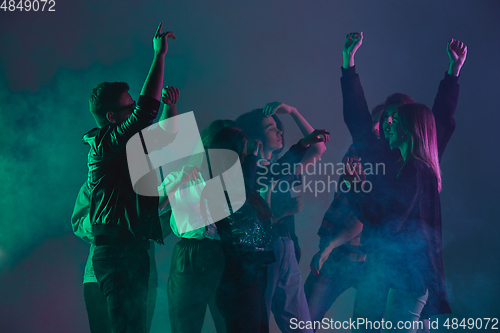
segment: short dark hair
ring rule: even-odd
[[[386,113],[387,108],[392,105],[397,105],[398,107],[404,105],[410,104],[414,104],[415,102],[409,95],[402,93],[395,93],[387,97],[386,101],[382,104],[383,106],[383,111],[380,115],[378,121],[384,121],[386,120],[388,116]],[[372,123],[375,124],[375,122]],[[373,117],[373,112],[372,115]]]
[[[386,108],[391,105],[396,104],[399,106],[407,104],[412,104],[416,102],[408,95],[403,93],[395,93],[387,97],[386,101],[384,103]]]
[[[129,90],[129,85],[125,82],[103,82],[94,87],[89,99],[89,103],[90,111],[93,115],[99,128],[110,124],[106,117],[107,112],[111,111],[115,108],[119,106],[119,102],[121,95]]]
[[[254,139],[263,140],[264,134],[262,127],[262,119],[267,117],[263,112],[263,108],[258,108],[260,109],[255,109],[240,116],[235,120],[238,126],[250,139]],[[283,133],[282,138],[282,142],[283,146],[280,150],[273,152],[272,160],[276,159],[283,149],[285,144],[284,133],[284,127],[282,123],[279,118],[275,115],[272,116],[276,123],[276,127]]]

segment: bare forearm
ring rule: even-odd
[[[178,123],[177,118],[173,118],[177,116],[177,108],[176,104],[164,104],[163,112],[162,113],[159,120],[160,125],[163,130],[169,133],[177,133],[178,131]],[[169,120],[164,122],[163,120]]]
[[[354,54],[351,55],[346,53],[343,53],[343,68],[346,69],[355,65],[354,58]]]
[[[291,110],[291,115],[294,120],[305,137],[314,131],[314,129],[300,113],[295,109]]]
[[[173,181],[164,186],[160,186],[158,190],[159,194],[159,209],[161,210],[165,208],[169,202],[169,197],[174,195],[177,190],[182,184],[180,181],[176,180]]]
[[[312,133],[314,129],[302,115],[295,109],[291,113],[292,118],[293,118],[303,135],[306,136]],[[326,151],[326,146],[324,142],[320,142],[312,145],[308,152],[310,156],[319,158],[324,151]]]
[[[363,226],[361,222],[359,220],[355,219],[351,225],[347,228],[346,228],[331,241],[330,246],[332,246],[332,249],[340,246],[350,241],[354,238],[361,233]]]
[[[159,101],[161,100],[161,94],[163,85],[164,63],[164,55],[158,54],[160,55],[155,55],[148,74],[145,81],[141,91],[141,95],[149,96]]]
[[[326,253],[330,253],[333,249],[345,244],[350,241],[354,238],[361,233],[363,226],[361,222],[357,219],[353,219],[349,225],[345,227],[342,231],[333,238],[327,248],[325,248]]]
[[[449,67],[448,74],[454,76],[458,77],[459,76],[462,65],[462,64],[455,63],[451,62]]]

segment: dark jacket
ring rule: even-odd
[[[355,66],[348,69],[342,69],[343,76],[342,81],[343,93],[345,98],[346,112],[346,121],[353,137],[354,142],[344,157],[344,161],[347,156],[359,159],[360,152],[367,153],[364,149],[367,143],[360,139],[359,132],[368,131],[371,124],[371,117],[362,116],[365,123],[361,125],[358,118],[359,112],[367,114],[368,109],[363,90],[358,76],[355,71]],[[436,126],[439,159],[440,159],[456,127],[454,117],[459,95],[459,89],[458,78],[445,73],[444,79],[440,83],[434,102],[432,109],[435,118]],[[349,206],[341,203],[344,195],[339,191],[324,216],[321,226],[318,232],[320,239],[320,249],[328,246],[331,240],[343,227],[347,220],[351,218],[352,210]],[[361,247],[353,249],[351,245],[344,245],[333,250],[331,255],[336,256],[340,261],[341,257],[353,252],[362,252]],[[367,136],[371,137],[370,141],[376,139],[367,132]],[[338,183],[341,184],[343,176],[341,176]]]
[[[369,180],[373,182],[373,191],[367,194],[349,195],[351,205],[356,208],[359,218],[363,224],[362,242],[367,251],[386,254],[388,265],[385,269],[389,285],[393,288],[421,292],[429,288],[429,299],[421,315],[424,318],[438,314],[451,313],[445,287],[442,257],[441,232],[441,210],[437,182],[433,173],[425,163],[415,160],[407,162],[397,178],[396,174],[401,169],[400,154],[392,153],[383,135],[379,139],[371,132],[372,124],[371,118],[359,77],[353,67],[343,71],[341,82],[342,87],[344,120],[353,138],[353,142],[359,147],[359,156],[369,163],[384,162],[386,167],[386,174],[372,176]],[[441,81],[432,110],[436,121],[438,153],[440,159],[455,128],[454,113],[457,105],[459,92],[458,78],[446,74],[445,79]],[[391,278],[390,272],[395,273],[399,278]]]
[[[93,236],[107,236],[117,238],[126,241],[135,239],[140,240],[152,239],[162,243],[161,230],[158,215],[158,197],[147,197],[136,194],[133,189],[127,163],[126,144],[131,137],[151,124],[156,117],[160,104],[157,100],[147,96],[140,96],[136,108],[126,121],[119,125],[111,125],[101,128],[95,128],[84,135],[82,141],[90,146],[88,157],[88,182],[91,193],[90,212],[89,211]]]

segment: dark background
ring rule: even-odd
[[[369,106],[373,107],[395,92],[409,93],[415,100],[431,106],[439,83],[449,66],[445,43],[452,37],[466,43],[469,53],[460,77],[461,93],[456,116],[457,128],[442,161],[443,183],[442,199],[445,267],[447,284],[454,318],[500,317],[500,280],[498,208],[498,177],[499,71],[500,2],[495,0],[351,1],[324,0],[252,1],[133,1],[58,0],[54,12],[0,12],[0,332],[88,332],[88,326],[83,298],[82,278],[89,246],[71,233],[70,218],[77,191],[86,178],[87,147],[81,144],[81,135],[96,125],[88,110],[88,97],[92,88],[101,81],[125,81],[130,84],[132,97],[137,98],[153,55],[151,40],[159,22],[164,22],[164,31],[173,30],[178,39],[169,42],[164,83],[180,88],[179,112],[194,111],[200,130],[213,120],[221,118],[235,119],[238,115],[276,100],[295,106],[314,128],[327,128],[333,134],[321,162],[338,163],[351,140],[342,119],[340,80],[341,52],[346,32],[363,31],[365,37],[356,57],[357,71],[361,76]],[[317,229],[334,193],[312,194],[303,194],[305,208],[295,219],[303,253],[300,267],[305,279],[318,244]],[[177,239],[170,235],[165,246],[157,246],[159,277],[158,299],[152,332],[170,332],[166,289],[172,249]],[[355,291],[351,289],[340,297],[326,317],[346,321],[351,315]],[[280,116],[285,121],[287,146],[300,139],[300,132],[290,117]],[[209,318],[203,332],[215,332]],[[279,332],[273,322],[271,331]]]

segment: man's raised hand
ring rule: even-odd
[[[350,33],[346,35],[346,40],[343,49],[343,67],[347,69],[354,66],[354,56],[357,50],[361,46],[363,39],[363,32],[358,33]]]
[[[170,105],[176,105],[180,97],[180,92],[178,88],[170,86],[166,86],[168,87],[162,89],[162,102],[165,104]]]
[[[168,44],[166,39],[171,38],[175,40],[174,32],[169,31],[164,33],[161,32],[162,27],[162,23],[160,23],[153,39],[153,47],[156,55],[163,55],[163,56],[167,53],[168,49]]]

